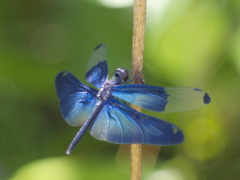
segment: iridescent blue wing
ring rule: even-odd
[[[100,44],[94,50],[89,61],[87,69],[87,73],[86,73],[85,77],[87,81],[88,82],[92,84],[96,87],[100,89],[108,77],[108,69],[106,61],[106,45]]]
[[[123,85],[117,86],[113,88],[111,94],[115,97],[123,100],[127,102],[131,103],[148,110],[160,112],[174,112],[185,111],[195,109],[203,106],[211,102],[209,95],[204,91],[199,89],[193,88],[165,88],[154,86],[144,85],[130,84],[128,85]]]
[[[56,78],[56,89],[58,98],[60,102],[61,112],[63,117],[66,121],[69,124],[73,126],[79,126],[81,125],[87,120],[91,113],[97,101],[96,95],[98,91],[94,89],[87,86],[79,81],[74,75],[69,72],[64,71],[58,74]]]
[[[179,128],[169,123],[159,119],[142,114],[138,112],[124,104],[114,99],[110,98],[106,103],[102,110],[99,114],[94,123],[90,131],[91,135],[97,139],[119,144],[141,144],[164,145],[171,145],[181,143],[184,139],[183,134]]]

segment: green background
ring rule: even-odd
[[[108,48],[107,58],[111,77],[115,68],[123,67],[131,70],[132,14],[132,8],[131,1],[83,0],[1,0],[0,5],[0,180],[54,180],[99,179],[114,180],[129,179],[130,173],[129,146],[125,145],[121,146],[99,141],[93,138],[87,133],[70,156],[65,155],[65,151],[78,129],[70,126],[61,117],[58,100],[56,95],[54,80],[57,74],[64,69],[76,75],[81,81],[85,82],[84,75],[88,60],[94,47],[100,43],[105,43]],[[142,176],[144,180],[221,180],[225,179],[232,180],[238,179],[240,174],[240,134],[240,0],[148,0],[146,34],[144,60],[144,75],[146,84],[167,87],[194,87],[204,89],[210,94],[212,101],[210,105],[193,111],[166,114],[143,111],[147,114],[160,118],[175,124],[184,131],[185,139],[184,143],[176,146],[162,147],[158,155],[159,146],[144,146],[144,155]]]

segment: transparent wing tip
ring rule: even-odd
[[[97,45],[94,50],[95,50],[95,51],[101,47],[106,47],[106,45],[101,43],[102,44]]]
[[[211,99],[209,95],[207,94],[209,93],[205,93],[203,97],[203,100],[204,104],[209,104],[211,101]],[[196,88],[193,89],[196,91],[200,91],[205,92],[203,90]]]

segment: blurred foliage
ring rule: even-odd
[[[95,140],[87,133],[74,151],[71,156],[65,156],[65,151],[78,129],[68,126],[61,116],[55,90],[54,80],[57,74],[63,70],[71,71],[84,82],[85,69],[93,48],[100,43],[105,43],[108,47],[108,63],[111,76],[115,68],[120,67],[131,69],[132,1],[128,0],[115,1],[103,0],[88,1],[84,0],[75,1],[57,0],[1,0],[0,5],[0,179],[23,180],[47,179],[51,180],[72,179],[129,179],[130,170],[129,159],[129,145],[120,146]],[[187,112],[163,114],[144,111],[144,113],[169,121],[179,126],[185,134],[185,142],[180,145],[160,148],[155,146],[145,146],[143,165],[143,179],[150,180],[162,179],[171,180],[208,180],[237,179],[240,174],[240,143],[239,139],[240,119],[240,0],[148,0],[144,69],[145,80],[147,84],[162,86],[198,87],[205,90],[211,95],[212,103],[201,109]]]

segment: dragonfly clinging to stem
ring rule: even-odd
[[[73,126],[82,126],[71,143],[66,153],[70,154],[73,149],[80,140],[88,128],[91,126],[90,134],[97,139],[106,141],[111,143],[122,144],[140,144],[163,145],[172,145],[181,143],[184,139],[183,133],[178,127],[166,121],[140,113],[124,103],[119,101],[118,99],[122,100],[148,110],[159,112],[174,112],[192,110],[203,106],[210,103],[210,97],[205,91],[195,88],[165,88],[156,86],[133,84],[125,84],[128,80],[128,71],[122,67],[115,70],[113,79],[108,79],[108,68],[106,60],[106,45],[100,44],[95,49],[90,59],[90,64],[94,66],[89,66],[85,77],[87,81],[100,90],[97,90],[86,85],[81,82],[72,74],[66,71],[59,73],[56,78],[56,89],[58,98],[60,102],[61,113],[66,122]]]

